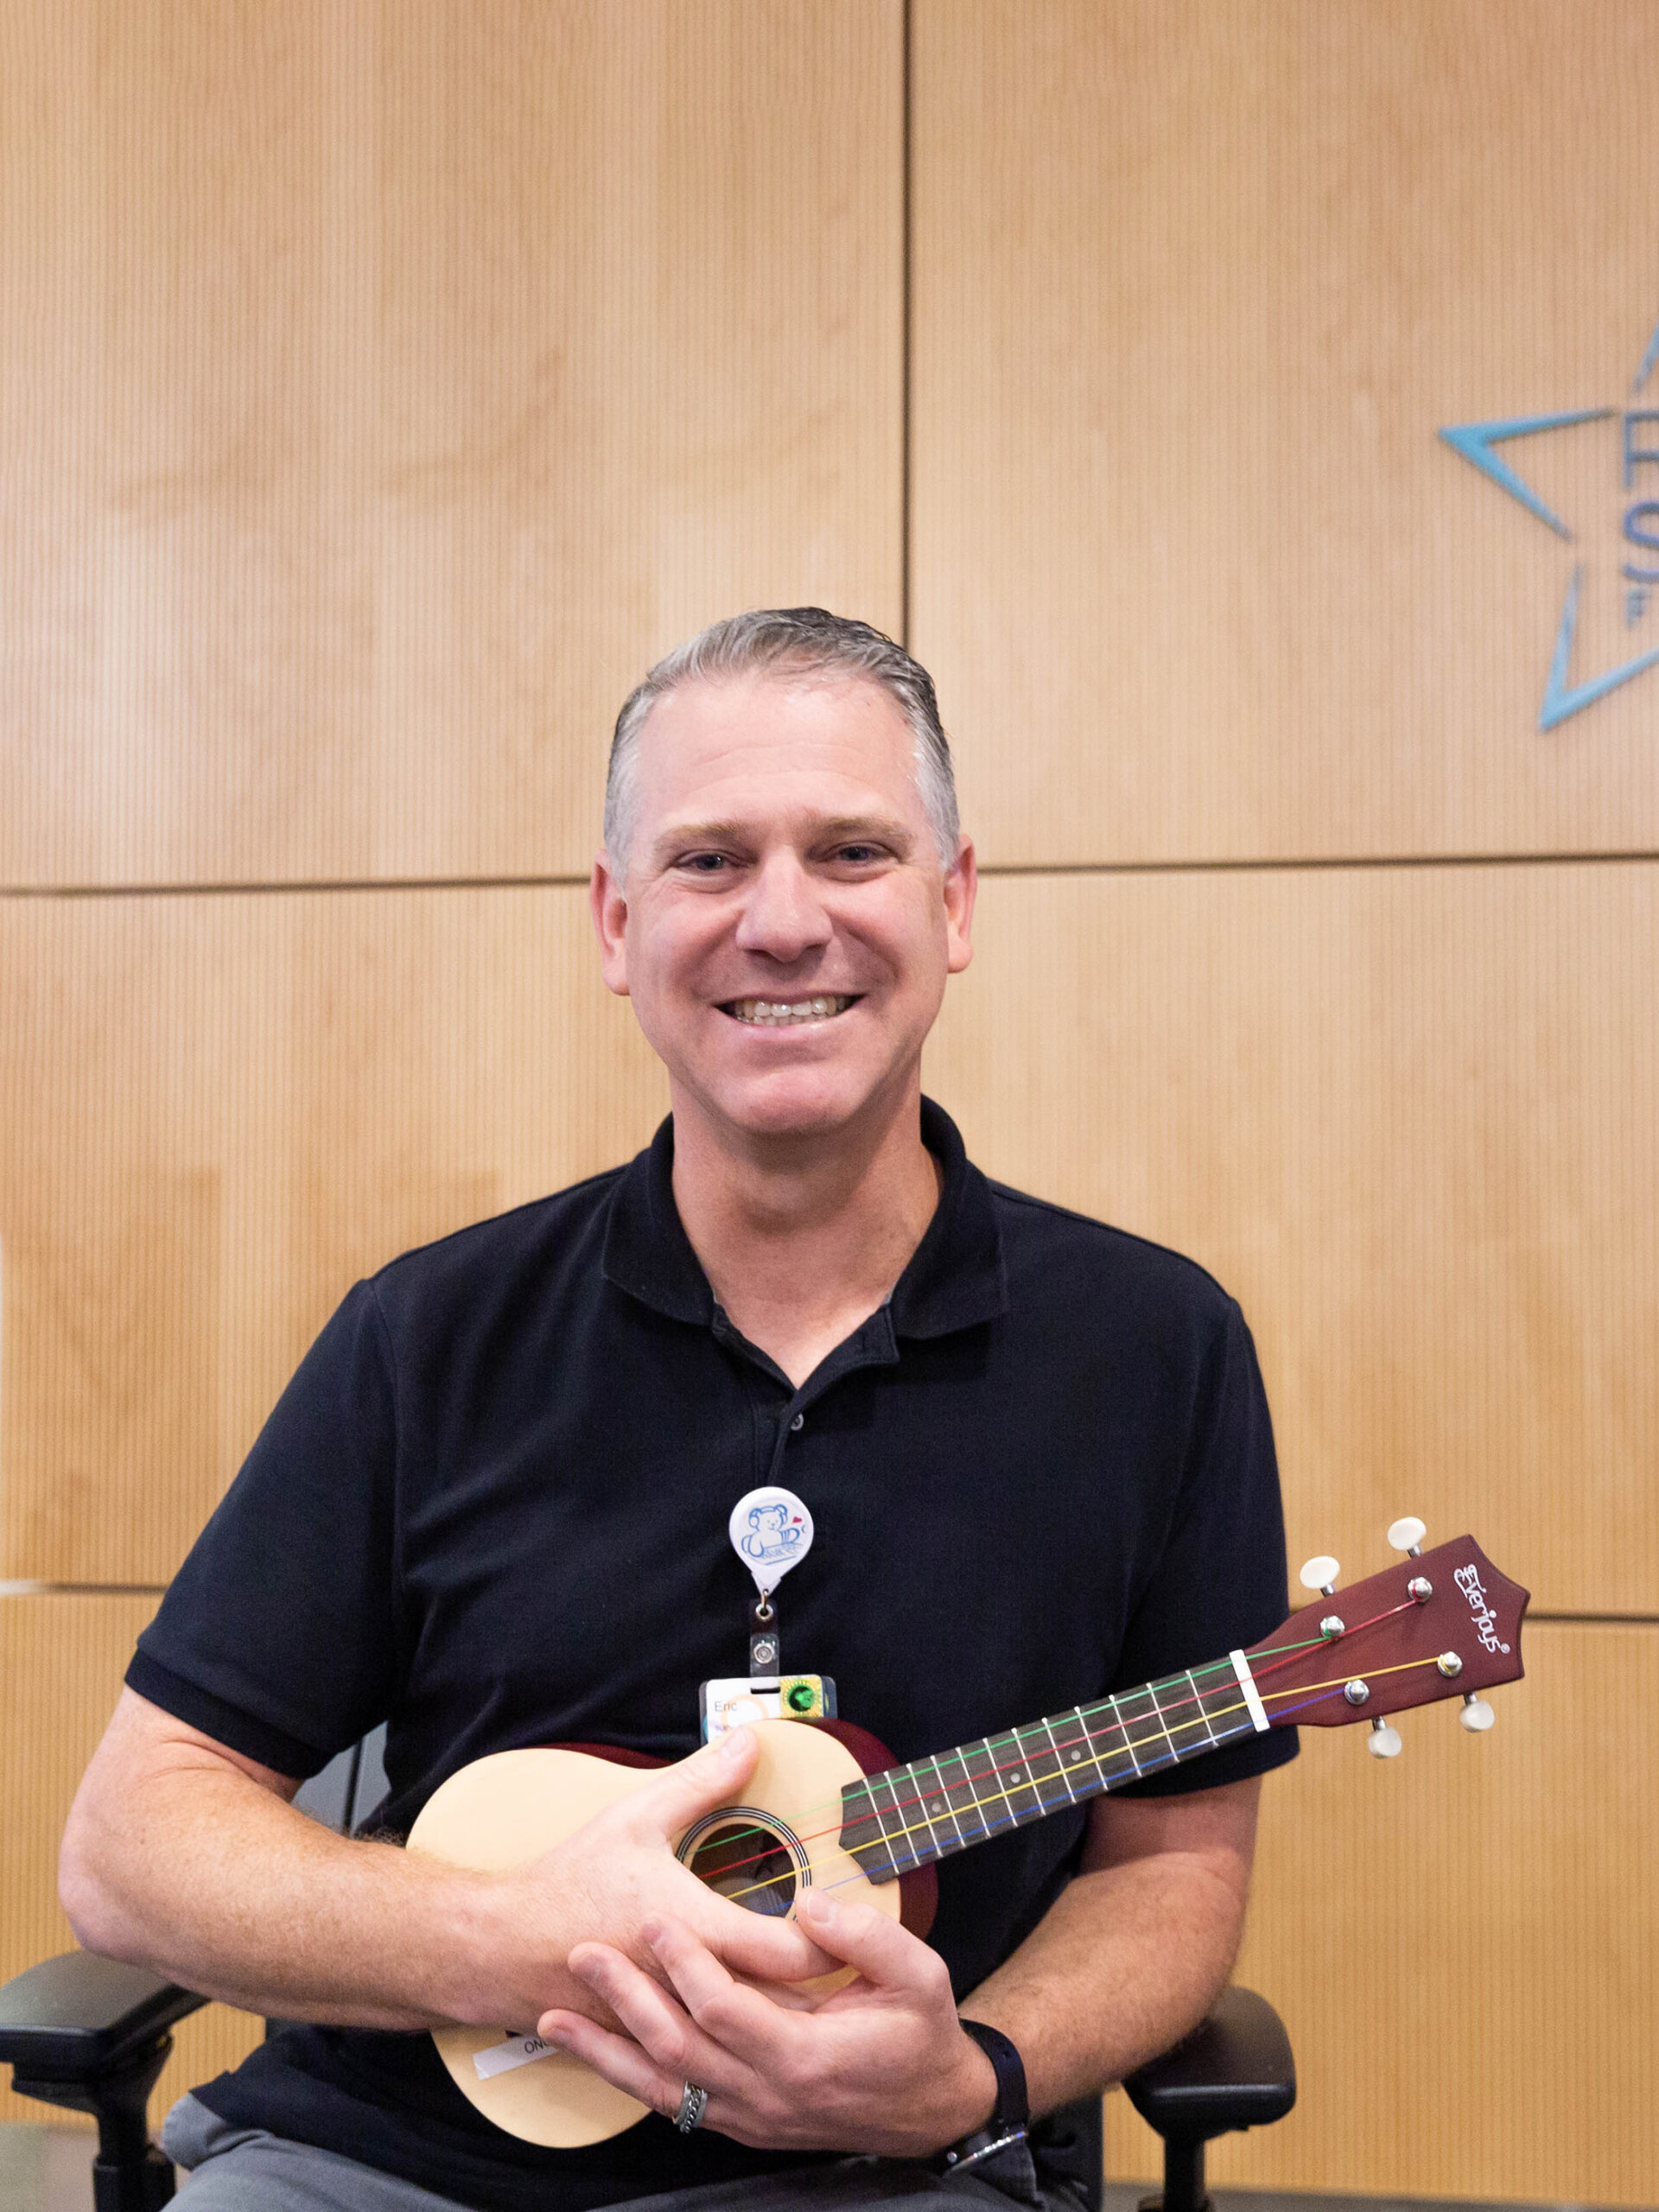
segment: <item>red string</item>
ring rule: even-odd
[[[1128,1726],[1173,1715],[1184,1706],[1198,1704],[1204,1719],[1224,1717],[1202,1713],[1203,1692],[1195,1691],[1165,1707],[1154,1698],[1151,1712],[1129,1719],[1115,1713],[1104,1718],[1098,1732],[1086,1729],[1082,1737],[1072,1737],[1052,1744],[1055,1752],[1086,1745],[1093,1755],[1090,1763],[1097,1766],[1105,1759],[1128,1751],[1134,1765],[1134,1748],[1128,1742]],[[1279,1655],[1268,1664],[1251,1667],[1252,1677],[1256,1681],[1279,1670],[1314,1649],[1327,1649],[1332,1644],[1344,1642],[1402,1611],[1414,1610],[1418,1601],[1408,1599],[1350,1628],[1345,1628],[1342,1637],[1313,1640],[1295,1647],[1276,1647]],[[988,1773],[973,1776],[965,1768],[961,1782],[949,1783],[940,1776],[933,1787],[936,1792],[944,1796],[946,1809],[942,1815],[930,1816],[930,1826],[935,1820],[953,1817],[955,1810],[950,1804],[949,1790],[966,1782],[972,1789],[979,1780],[995,1780],[998,1776],[1013,1771],[1016,1766],[1030,1764],[1029,1754],[1020,1753],[1016,1758],[998,1764],[994,1761]],[[868,1817],[879,1821],[893,1811],[904,1812],[924,1804],[927,1792],[904,1798],[888,1783],[890,1803],[878,1809],[874,1800],[873,1785],[882,1778],[880,1774],[865,1777],[863,1784],[868,1803]],[[733,1874],[749,1866],[756,1865],[781,1847],[775,1840],[746,1859],[728,1862],[721,1869],[722,1875]],[[830,1827],[805,1834],[797,1840],[804,1844],[840,1834],[850,1821],[868,1817],[864,1813],[846,1815],[843,1806],[843,1817]],[[1109,1735],[1114,1728],[1125,1738],[1123,1744],[1096,1749],[1100,1738]],[[938,1761],[959,1754],[954,1751],[931,1755],[937,1775]],[[1296,1694],[1293,1689],[1271,1694],[1275,1700]],[[1028,1732],[1030,1728],[1048,1726],[1047,1721],[1039,1721],[1017,1732]],[[971,1815],[978,1807],[969,1806],[959,1808]],[[1230,1687],[1224,1680],[1215,1687],[1224,1688]],[[1176,1725],[1184,1727],[1193,1724],[1184,1719]],[[1033,1783],[1014,1785],[1017,1787],[1038,1787]],[[1132,1690],[1120,1694],[1130,1697],[1137,1693]],[[1065,1778],[1064,1772],[1046,1779]],[[912,1771],[921,1762],[911,1762]],[[1319,1697],[1331,1694],[1321,1689]],[[1280,1719],[1287,1719],[1289,1714],[1281,1714]],[[1154,1738],[1141,1738],[1142,1744]],[[1229,1712],[1242,1708],[1233,1706]],[[1222,1662],[1208,1662],[1218,1667]]]

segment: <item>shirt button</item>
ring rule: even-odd
[[[790,1424],[791,1430],[797,1433],[803,1429],[804,1423],[804,1413],[798,1413],[793,1418]]]

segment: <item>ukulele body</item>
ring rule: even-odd
[[[912,1879],[873,1885],[839,1844],[844,1785],[893,1764],[874,1738],[836,1722],[766,1721],[752,1724],[761,1751],[739,1802],[702,1817],[673,1841],[677,1855],[712,1885],[745,1905],[792,1918],[798,1894],[806,1886],[834,1887],[839,1898],[857,1897],[913,1926],[932,1900],[915,1895]],[[491,1755],[457,1771],[432,1795],[411,1828],[407,1847],[458,1866],[498,1872],[540,1858],[610,1804],[652,1782],[664,1768],[621,1763],[595,1749],[519,1749]],[[474,2063],[478,2054],[502,2043],[507,2029],[454,2025],[433,2031],[438,2051],[460,2090],[487,2119],[520,2139],[556,2148],[576,2147],[604,2139],[636,2123],[650,2108],[611,2086],[569,2054],[556,2051],[483,2078]],[[829,1987],[851,1976],[849,1969],[817,1986]]]

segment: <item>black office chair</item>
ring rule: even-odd
[[[10,2063],[16,2093],[96,2118],[99,2145],[92,2167],[95,2212],[155,2212],[175,2195],[175,2169],[149,2139],[147,2101],[173,2048],[171,2028],[207,2000],[146,1970],[78,1950],[43,1961],[0,1987],[0,2063]],[[1296,2098],[1294,2060],[1283,2025],[1268,2002],[1247,1989],[1224,1990],[1208,2018],[1176,2049],[1141,2069],[1124,2084],[1139,2113],[1165,2140],[1163,2192],[1143,2200],[1141,2212],[1205,2212],[1205,2145],[1220,2133],[1270,2123],[1289,2112]],[[379,1732],[341,1756],[301,1789],[296,1805],[345,1834],[359,1826],[386,1794]],[[1090,2097],[1046,2117],[1032,2133],[1046,2169],[1071,2184],[1090,2212],[1098,2212],[1103,2173],[1101,2101]]]

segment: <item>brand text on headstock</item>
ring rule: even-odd
[[[1490,1605],[1477,1567],[1471,1564],[1454,1571],[1454,1580],[1467,1599],[1477,1633],[1483,1646],[1490,1652],[1509,1654],[1511,1646],[1498,1640],[1496,1627],[1497,1618]]]

